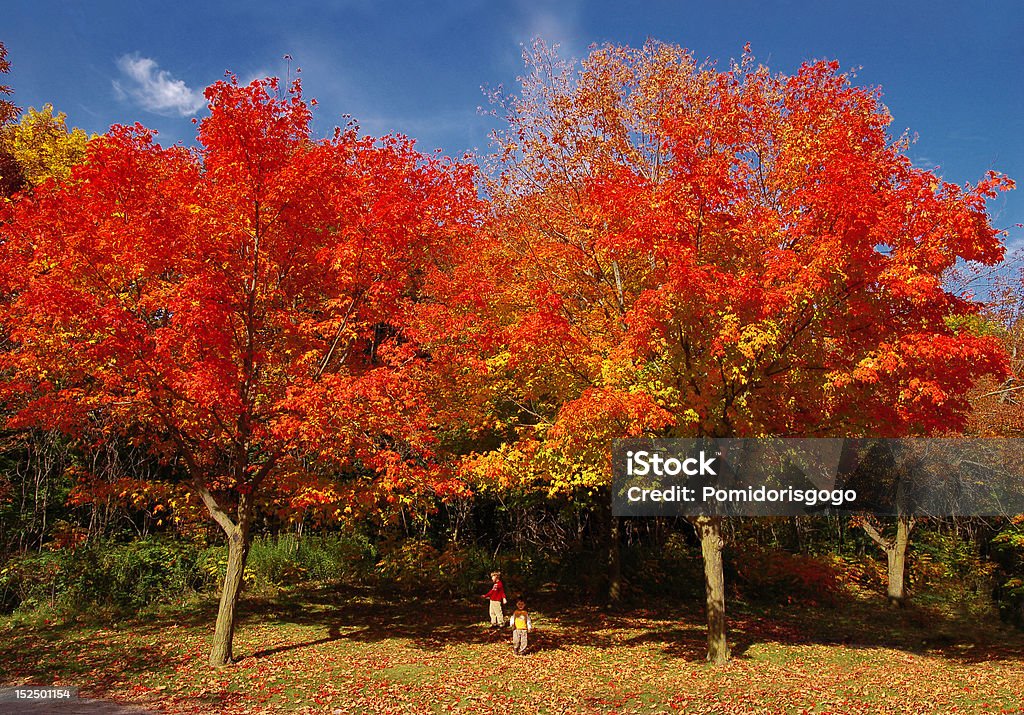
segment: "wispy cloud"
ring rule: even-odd
[[[144,109],[157,114],[167,115],[190,116],[203,107],[205,103],[202,92],[192,89],[181,79],[177,79],[167,71],[159,68],[158,63],[153,59],[132,54],[119,57],[116,63],[123,77],[113,81],[114,88],[120,97],[130,99]]]
[[[514,24],[510,28],[512,36],[517,42],[527,44],[535,38],[541,38],[549,45],[559,44],[561,55],[566,58],[579,58],[587,54],[587,48],[580,31],[580,18],[581,8],[578,0],[565,0],[547,7],[538,3],[521,0],[516,5],[520,15],[520,22]]]

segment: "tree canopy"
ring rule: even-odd
[[[88,139],[87,133],[78,128],[68,130],[64,112],[55,113],[52,105],[47,104],[40,110],[29,108],[21,117],[19,121],[0,130],[0,150],[9,154],[17,162],[24,182],[32,188],[51,178],[62,180],[67,179],[73,166],[81,162],[85,155],[85,146]]]
[[[313,139],[309,127],[311,113],[296,84],[283,94],[274,79],[242,86],[232,79],[206,90],[211,114],[198,125],[199,150],[160,146],[143,126],[117,127],[89,143],[86,158],[63,184],[49,183],[11,207],[0,232],[4,303],[0,317],[15,345],[3,358],[6,396],[21,406],[15,423],[125,435],[151,446],[178,470],[228,536],[231,555],[211,661],[216,664],[230,661],[234,608],[258,501],[275,488],[292,495],[320,490],[314,500],[344,500],[321,485],[308,455],[376,481],[385,488],[443,488],[430,464],[431,426],[425,410],[429,402],[416,375],[427,365],[408,326],[415,300],[429,290],[432,267],[472,224],[476,201],[469,168],[416,152],[408,139],[359,137],[354,129],[337,130],[331,139]]]
[[[984,203],[1014,183],[992,172],[975,185],[957,186],[911,164],[907,139],[889,136],[890,118],[877,90],[859,87],[833,62],[806,63],[792,76],[773,74],[747,54],[726,69],[699,63],[683,49],[651,41],[642,48],[597,47],[577,70],[539,43],[526,53],[528,68],[520,94],[495,98],[508,126],[498,134],[491,192],[495,214],[483,240],[494,289],[495,370],[517,396],[522,424],[517,444],[479,461],[483,471],[518,473],[571,484],[600,485],[610,478],[610,439],[628,436],[674,437],[901,435],[956,429],[965,423],[968,390],[981,376],[1006,372],[1005,356],[997,339],[964,328],[978,305],[947,290],[942,275],[960,260],[993,265],[1004,256],[1000,233],[990,225]]]

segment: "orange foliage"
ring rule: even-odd
[[[555,442],[579,457],[586,450],[607,474],[609,438],[626,436],[891,435],[930,433],[964,425],[968,389],[984,375],[1004,376],[1008,364],[998,340],[957,326],[956,318],[976,314],[979,306],[945,289],[942,275],[960,260],[994,264],[1004,256],[1001,234],[990,226],[985,202],[1014,184],[992,172],[975,185],[957,186],[913,165],[906,155],[908,141],[887,135],[891,119],[876,90],[856,87],[834,62],[807,63],[793,76],[772,74],[745,52],[741,63],[722,69],[700,64],[678,47],[651,42],[640,49],[607,45],[594,50],[577,71],[539,43],[528,52],[521,96],[496,98],[509,124],[498,136],[491,183],[495,213],[482,248],[495,297],[489,304],[495,339],[506,353],[491,365],[519,406],[521,439]]]

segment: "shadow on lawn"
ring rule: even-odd
[[[137,643],[126,648],[124,642],[94,637],[96,633],[84,634],[75,632],[76,625],[55,625],[42,629],[20,629],[0,641],[0,683],[30,683],[40,685],[59,683],[81,686],[85,692],[106,691],[120,684],[136,680],[138,676],[172,668],[179,662],[180,656],[151,644]]]
[[[844,602],[832,607],[758,606],[736,602],[728,615],[730,643],[735,657],[744,658],[753,644],[830,645],[851,649],[890,648],[967,663],[997,660],[1024,660],[1024,635],[990,619],[979,621],[966,616],[956,617],[912,605],[905,609],[889,609],[880,602]],[[294,625],[327,630],[325,635],[303,641],[269,645],[247,652],[236,644],[239,660],[260,659],[341,641],[372,643],[388,640],[406,640],[414,648],[435,653],[454,645],[510,647],[511,631],[507,628],[491,630],[485,624],[486,608],[482,600],[446,600],[412,599],[405,593],[388,594],[354,587],[303,587],[270,597],[246,593],[241,604],[238,634],[258,625]],[[707,648],[703,613],[692,604],[684,610],[663,607],[610,614],[591,607],[570,606],[537,598],[530,601],[537,629],[530,637],[530,652],[539,653],[578,648],[648,651],[653,648],[670,657],[702,662]],[[76,624],[55,624],[14,633],[0,644],[0,679],[45,683],[86,678],[99,690],[132,680],[135,675],[174,668],[181,656],[143,643],[126,651],[124,643],[81,634]],[[212,632],[217,605],[212,599],[131,623],[132,632],[149,635],[165,630],[168,624]]]
[[[390,601],[358,592],[322,589],[315,591],[301,591],[271,602],[248,604],[244,611],[242,624],[268,621],[329,628],[327,636],[305,642],[278,646],[253,652],[247,657],[260,658],[304,647],[311,647],[335,641],[376,642],[393,639],[404,639],[420,650],[438,652],[452,645],[478,645],[511,643],[511,631],[508,627],[491,628],[485,623],[486,609],[482,599],[479,604],[465,600],[410,600],[407,595],[393,594]],[[612,647],[613,643],[608,637],[583,624],[563,623],[559,619],[557,634],[538,631],[531,639],[531,651],[554,650],[576,645],[600,648]]]
[[[754,643],[777,643],[783,645],[834,645],[852,649],[889,648],[971,663],[992,660],[1024,660],[1024,634],[991,621],[980,622],[966,616],[958,618],[912,605],[905,609],[891,609],[879,603],[844,602],[832,607],[757,607],[737,603],[729,617],[729,632],[733,655],[742,658]],[[390,639],[404,639],[420,650],[435,652],[452,645],[508,644],[512,633],[508,628],[491,630],[484,624],[485,606],[477,601],[410,600],[407,595],[393,594],[389,601],[362,589],[321,589],[294,591],[279,599],[246,604],[242,623],[275,622],[328,627],[327,637],[259,650],[247,657],[259,658],[336,641],[377,642]],[[547,601],[537,613],[537,629],[530,637],[531,652],[556,651],[576,647],[599,649],[657,647],[666,655],[692,661],[703,661],[706,650],[706,634],[702,612],[696,608],[683,612],[660,609],[609,614],[594,608],[561,606]]]
[[[922,655],[931,655],[962,663],[1008,660],[1024,661],[1024,634],[991,618],[954,617],[937,611],[912,605],[903,609],[891,609],[879,599],[877,604],[844,603],[828,608],[773,607],[759,608],[738,604],[728,619],[730,645],[733,657],[745,658],[749,649],[756,644],[774,643],[785,646],[817,645],[834,646],[853,650],[892,649]],[[684,617],[686,624],[653,622],[649,630],[626,641],[629,645],[662,644],[664,654],[702,661],[706,650],[706,635],[702,614],[695,611]]]

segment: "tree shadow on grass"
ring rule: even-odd
[[[760,643],[777,643],[783,645],[813,645],[836,646],[853,650],[892,649],[919,655],[937,656],[950,661],[966,664],[990,661],[1024,661],[1024,633],[999,622],[994,616],[956,615],[913,603],[904,608],[891,608],[880,596],[874,600],[843,600],[829,607],[773,606],[760,609],[755,606],[739,608],[730,623],[730,636],[735,639],[734,655],[742,657],[751,646]]]
[[[106,640],[75,633],[70,626],[39,630],[24,629],[5,638],[0,643],[0,683],[28,683],[39,685],[63,684],[81,687],[84,693],[107,691],[121,684],[135,681],[139,676],[155,672],[172,670],[180,659],[177,655],[157,646],[141,643],[133,643],[128,646],[116,640]]]
[[[705,659],[707,651],[707,640],[706,631],[695,625],[666,625],[668,626],[645,630],[642,634],[625,639],[621,644],[625,646],[632,647],[654,645],[662,647],[662,651],[667,655],[690,661],[699,661]]]
[[[262,659],[337,642],[371,643],[401,639],[420,651],[439,652],[453,645],[511,647],[511,629],[488,629],[483,601],[411,598],[406,594],[376,592],[367,588],[322,585],[297,588],[272,595],[246,594],[240,607],[239,635],[254,626],[295,625],[313,629],[317,637],[301,639],[282,629],[283,642],[271,642],[248,651],[236,644],[237,659]],[[890,648],[967,663],[997,660],[1024,660],[1024,633],[911,605],[904,609],[890,609],[880,602],[840,602],[832,606],[760,605],[734,601],[727,617],[733,656],[745,659],[754,644],[805,645],[833,645],[853,649]],[[694,662],[704,661],[707,646],[704,614],[695,603],[678,609],[665,606],[617,613],[535,599],[543,607],[533,610],[536,629],[530,638],[530,653],[555,652],[574,648],[658,650],[668,656]],[[131,679],[134,675],[171,668],[179,659],[153,646],[133,646],[129,653],[123,644],[97,643],[75,632],[77,625],[56,624],[0,643],[0,674],[6,681],[67,682],[77,673],[100,673],[94,679],[99,690]],[[218,606],[213,598],[123,625],[134,632],[152,636],[172,622],[180,627],[212,630]]]
[[[920,655],[930,655],[965,664],[993,661],[1024,661],[1024,633],[1000,623],[993,618],[983,619],[966,615],[960,617],[913,604],[904,609],[892,609],[879,597],[878,602],[840,601],[828,607],[772,606],[735,602],[727,618],[728,635],[733,657],[746,659],[753,645],[772,643],[784,646],[821,645],[861,650],[874,649],[893,649]],[[705,661],[707,649],[706,617],[700,607],[692,605],[683,609],[658,608],[637,610],[609,616],[595,609],[577,609],[553,613],[548,619],[562,626],[556,638],[566,632],[568,643],[602,648],[626,648],[655,647],[668,656],[696,662]],[[619,634],[609,638],[608,630]]]
[[[918,654],[929,654],[964,663],[992,660],[1024,660],[1024,634],[991,621],[980,625],[974,618],[959,618],[913,605],[903,609],[890,609],[879,599],[878,603],[842,600],[831,606],[762,605],[736,602],[727,617],[732,656],[744,659],[752,645],[763,643],[786,645],[835,645],[855,649],[890,648]],[[299,590],[247,610],[242,623],[269,621],[328,627],[327,637],[258,651],[249,657],[262,657],[289,650],[343,640],[366,643],[401,638],[422,651],[437,652],[452,644],[474,645],[511,643],[511,629],[489,630],[485,624],[486,608],[476,600],[411,599],[399,593],[383,600],[368,589],[333,589]],[[697,662],[704,661],[707,647],[706,622],[702,609],[695,605],[682,609],[661,606],[611,615],[593,607],[568,606],[546,599],[543,611],[534,611],[537,629],[531,636],[530,652],[548,652],[580,647],[599,649],[656,647],[669,656]]]
[[[237,633],[244,633],[246,626],[271,623],[326,628],[327,634],[313,639],[261,648],[250,653],[239,653],[239,660],[268,657],[304,648],[311,648],[338,641],[369,643],[391,640],[406,640],[414,648],[428,652],[439,652],[453,645],[511,645],[512,630],[508,627],[490,628],[486,621],[487,612],[483,601],[422,598],[410,599],[407,595],[387,594],[382,598],[364,589],[323,587],[290,591],[273,598],[247,597],[240,608],[240,620]],[[616,644],[589,620],[570,615],[564,618],[557,614],[541,616],[541,629],[534,637],[535,646],[530,651],[555,650],[576,646],[608,648]],[[200,616],[192,614],[188,621],[213,624],[214,611]]]

